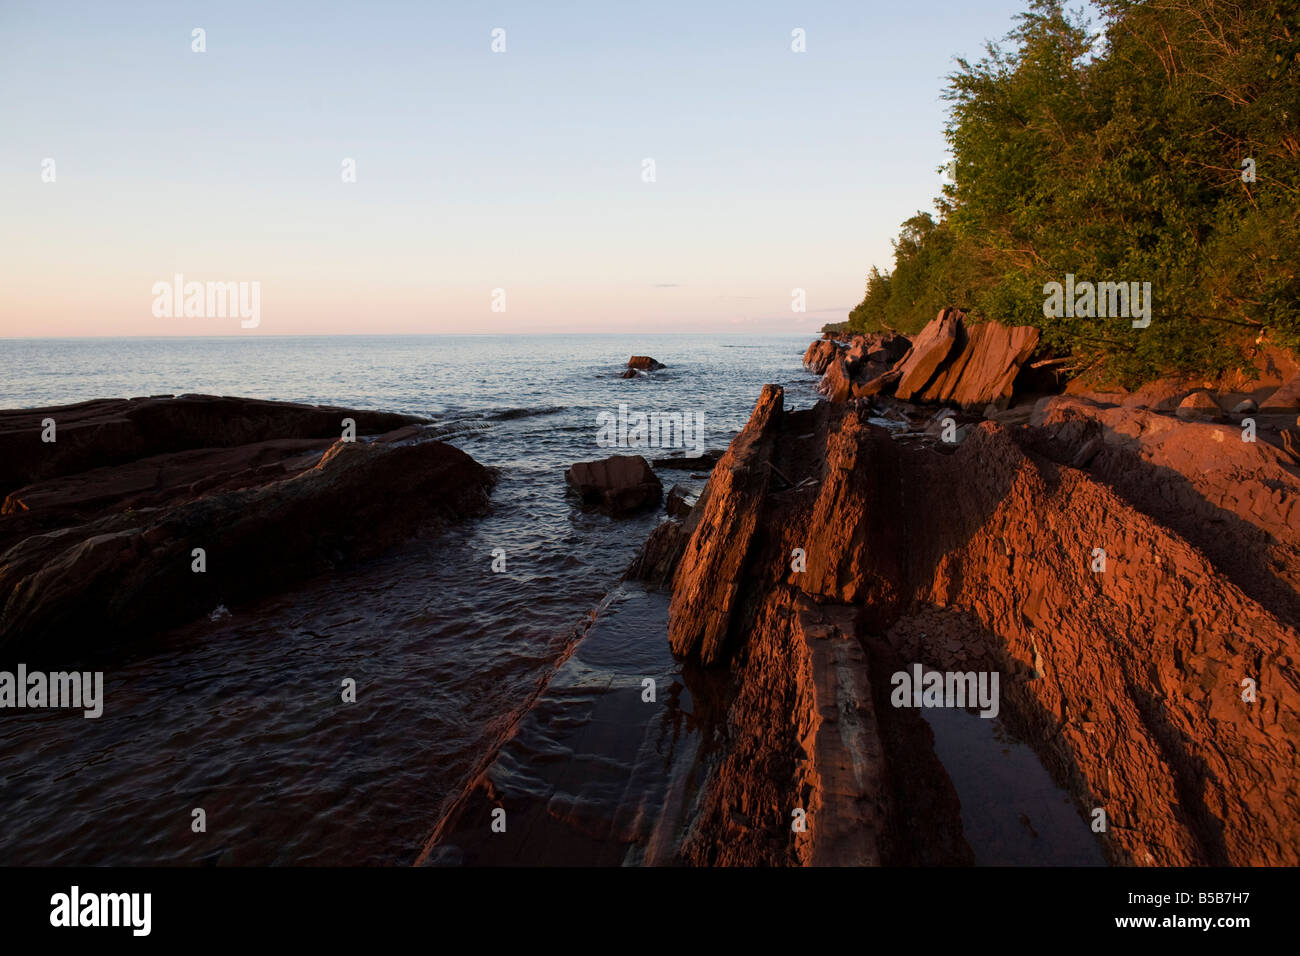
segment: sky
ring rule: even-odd
[[[870,266],[890,267],[898,225],[939,195],[946,153],[942,91],[959,55],[974,60],[1012,27],[1022,0],[767,2],[308,3],[304,2],[0,2],[0,337],[636,331],[804,332],[841,319],[860,299]],[[197,283],[258,283],[258,322],[252,327],[235,313],[191,315],[158,299],[177,274]],[[803,30],[805,52],[794,52],[794,30]]]

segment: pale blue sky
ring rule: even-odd
[[[0,335],[619,330],[800,330],[838,319],[859,300],[868,267],[889,265],[898,224],[937,196],[945,160],[943,87],[956,55],[980,57],[984,42],[1005,35],[1021,5],[1008,0],[881,2],[349,4],[234,2],[35,3],[0,0],[0,203],[5,220],[0,258]],[[254,331],[222,318],[156,318],[150,286],[179,272],[188,279],[261,282],[261,323]],[[491,30],[505,28],[507,53],[491,53]],[[207,53],[191,52],[193,27],[205,28]],[[793,288],[806,289],[807,314],[791,311]],[[807,53],[790,51],[794,28],[806,30]],[[357,183],[341,182],[341,163],[356,159]],[[506,312],[490,311],[494,288],[506,289]],[[43,159],[55,159],[56,182],[41,182]],[[655,160],[657,182],[642,182],[644,158]]]

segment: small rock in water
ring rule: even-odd
[[[658,504],[662,496],[662,485],[644,458],[638,455],[627,456],[614,456],[596,461],[578,462],[565,471],[566,482],[580,495],[584,503],[597,505],[617,518],[647,507]]]
[[[676,483],[670,490],[667,497],[666,510],[669,515],[677,517],[684,517],[689,514],[697,500],[697,495],[688,488]]]
[[[232,616],[230,611],[223,605],[220,605],[212,611],[209,616],[209,620],[214,623],[228,619]]]
[[[1236,405],[1232,410],[1232,414],[1247,414],[1257,411],[1259,405],[1252,399],[1246,399]]]
[[[628,362],[628,369],[650,371],[662,369],[667,366],[648,356],[632,356]]]

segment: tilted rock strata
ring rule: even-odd
[[[893,667],[919,662],[943,670],[997,670],[1001,676],[1002,718],[1033,745],[1054,778],[1072,794],[1083,819],[1102,807],[1111,825],[1099,838],[1110,861],[1143,865],[1300,863],[1300,794],[1296,749],[1300,736],[1300,686],[1293,667],[1300,642],[1285,591],[1294,595],[1294,507],[1300,488],[1295,472],[1266,462],[1255,492],[1273,488],[1273,506],[1252,508],[1256,530],[1278,542],[1275,558],[1293,562],[1270,589],[1239,587],[1240,569],[1215,565],[1226,557],[1191,542],[1162,511],[1116,479],[1108,449],[1096,452],[1097,475],[1036,452],[1065,422],[1012,432],[986,421],[949,455],[895,443],[852,405],[823,405],[785,415],[780,388],[766,387],[750,422],[721,462],[691,516],[699,519],[675,572],[669,629],[673,652],[732,666],[738,692],[728,719],[733,736],[701,799],[700,822],[682,857],[721,862],[817,862],[818,818],[810,814],[808,840],[790,829],[790,808],[838,805],[821,824],[876,834],[848,857],[891,861],[934,859],[938,851],[908,826],[899,801],[872,788],[908,793],[908,762],[925,758],[924,748],[889,749],[916,713],[889,707],[887,683],[865,705],[863,694],[845,712],[867,713],[850,728],[863,749],[856,763],[817,739],[812,717],[843,690],[811,676],[794,620],[813,604],[859,641],[863,659],[846,656],[835,666],[879,687]],[[1231,481],[1202,474],[1182,494],[1227,493]],[[1215,439],[1189,432],[1204,458],[1212,457]],[[1243,679],[1255,681],[1257,701],[1243,701]],[[796,548],[806,555],[806,569],[794,570]],[[939,812],[936,821],[954,827],[954,815]]]
[[[945,308],[910,341],[900,336],[855,336],[847,346],[825,338],[811,343],[804,357],[804,366],[824,377],[817,388],[833,402],[891,394],[901,400],[918,403],[948,403],[970,411],[1009,405],[1018,376],[1039,345],[1040,331],[1030,326],[1008,327],[993,322],[967,326],[959,309]]]

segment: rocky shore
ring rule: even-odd
[[[1066,842],[1114,865],[1294,865],[1300,861],[1300,678],[1300,466],[1286,446],[1295,421],[1296,365],[1280,352],[1262,356],[1258,375],[1217,393],[1194,383],[1162,382],[1136,393],[1097,392],[1057,378],[1058,360],[1036,353],[1037,331],[975,326],[949,309],[912,341],[889,335],[813,342],[805,358],[830,400],[789,412],[780,386],[764,387],[749,422],[717,463],[697,500],[680,499],[648,538],[612,605],[594,611],[590,629],[453,810],[434,830],[419,861],[432,864],[970,865],[981,808],[959,797],[958,769],[914,697],[898,694],[898,675],[983,676],[997,690],[986,715],[1026,745],[1074,819],[1034,852],[1045,819],[1019,818],[1031,844],[1027,862],[1048,863]],[[666,702],[645,696],[643,677],[671,689]],[[1187,413],[1207,395],[1217,412]],[[977,724],[980,704],[963,705]]]
[[[1038,395],[1044,381],[1029,375],[1036,332],[963,330],[960,316],[946,310],[910,344],[889,336],[813,342],[805,360],[832,401],[786,412],[781,388],[769,385],[686,520],[664,522],[652,535],[633,573],[671,589],[668,634],[674,655],[728,673],[730,689],[718,747],[677,858],[693,864],[968,863],[957,798],[924,720],[895,697],[893,676],[918,664],[944,672],[1000,675],[1001,720],[1031,747],[1095,835],[1108,862],[1131,865],[1294,865],[1300,861],[1300,678],[1300,466],[1288,449],[1296,415],[1297,371],[1287,356],[1269,355],[1259,376],[1228,395],[1166,382],[1137,394],[1089,392],[1076,384],[1060,395]],[[965,423],[941,438],[933,411],[897,399],[900,391],[914,402],[942,402],[984,414],[937,413]],[[1189,396],[1208,395],[1215,412],[1189,416]]]
[[[58,407],[0,412],[0,596],[0,645],[6,653],[62,654],[138,638],[168,626],[276,591],[304,578],[370,556],[414,532],[484,511],[495,475],[456,448],[433,438],[425,420],[406,415],[226,397],[190,395],[103,400]]]

